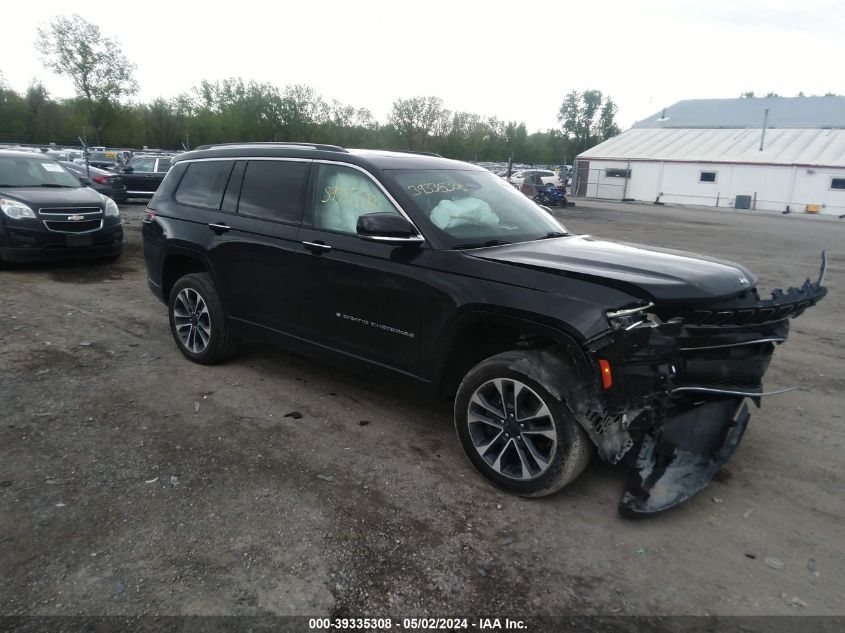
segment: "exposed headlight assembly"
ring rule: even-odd
[[[106,196],[103,196],[105,207],[105,211],[104,215],[107,217],[120,217],[119,209],[116,203],[110,198]]]
[[[655,307],[653,303],[649,303],[637,307],[606,312],[606,316],[613,327],[619,329],[630,330],[642,327],[658,327],[661,323],[660,318],[655,314],[648,311]]]
[[[10,199],[0,198],[0,210],[8,217],[16,220],[26,218],[36,219],[36,215],[32,209],[24,203]]]

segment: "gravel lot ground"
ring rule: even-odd
[[[820,250],[830,251],[829,297],[794,323],[790,340],[777,351],[766,381],[769,387],[801,385],[805,390],[768,398],[756,413],[733,461],[710,488],[676,510],[645,521],[623,520],[615,511],[627,474],[595,459],[575,484],[549,499],[525,500],[503,494],[485,483],[464,458],[453,431],[450,414],[389,383],[372,381],[265,346],[250,346],[238,360],[207,368],[183,360],[170,337],[165,308],[147,291],[139,235],[143,205],[124,205],[129,246],[117,264],[32,265],[0,272],[0,614],[285,614],[337,615],[718,614],[845,614],[845,377],[845,221],[833,218],[585,202],[557,214],[575,232],[702,252],[743,262],[760,275],[762,289],[797,283],[817,274]],[[766,565],[767,556],[782,561],[782,569]]]

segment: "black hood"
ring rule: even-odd
[[[594,280],[601,283],[622,288],[629,292],[643,291],[656,300],[712,299],[731,296],[753,288],[758,277],[739,264],[674,250],[600,240],[587,236],[568,236],[559,238],[534,241],[466,251],[472,256],[499,262],[545,270],[552,273]]]
[[[36,210],[41,208],[62,207],[60,208],[75,207],[96,206],[102,208],[103,204],[101,194],[88,187],[69,188],[33,187],[13,187],[0,190],[0,197],[10,198],[21,202]]]

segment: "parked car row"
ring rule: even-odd
[[[76,163],[59,161],[69,171],[77,176],[83,184],[88,184],[91,188],[100,193],[109,197],[117,202],[122,202],[127,200],[127,188],[123,178],[111,171],[90,166],[86,169],[85,165],[81,165]]]

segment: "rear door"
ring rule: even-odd
[[[421,251],[419,247],[402,247],[362,240],[356,234],[357,218],[362,214],[378,212],[400,213],[398,209],[373,177],[361,169],[329,163],[315,163],[314,188],[307,221],[299,236],[302,258],[302,326],[307,338],[325,347],[413,375],[418,375],[422,313],[429,293],[426,270],[414,263]]]
[[[129,196],[138,195],[147,196],[155,192],[158,183],[154,182],[155,174],[155,169],[156,157],[139,157],[132,160],[127,167],[131,168],[130,171],[123,171],[121,175],[127,187],[127,193]]]
[[[298,235],[303,217],[307,182],[311,165],[311,160],[287,159],[250,159],[238,161],[229,180],[216,227],[210,227],[220,235],[212,256],[228,315],[246,325],[258,326],[296,335],[301,307],[301,277],[296,268],[301,248]]]

